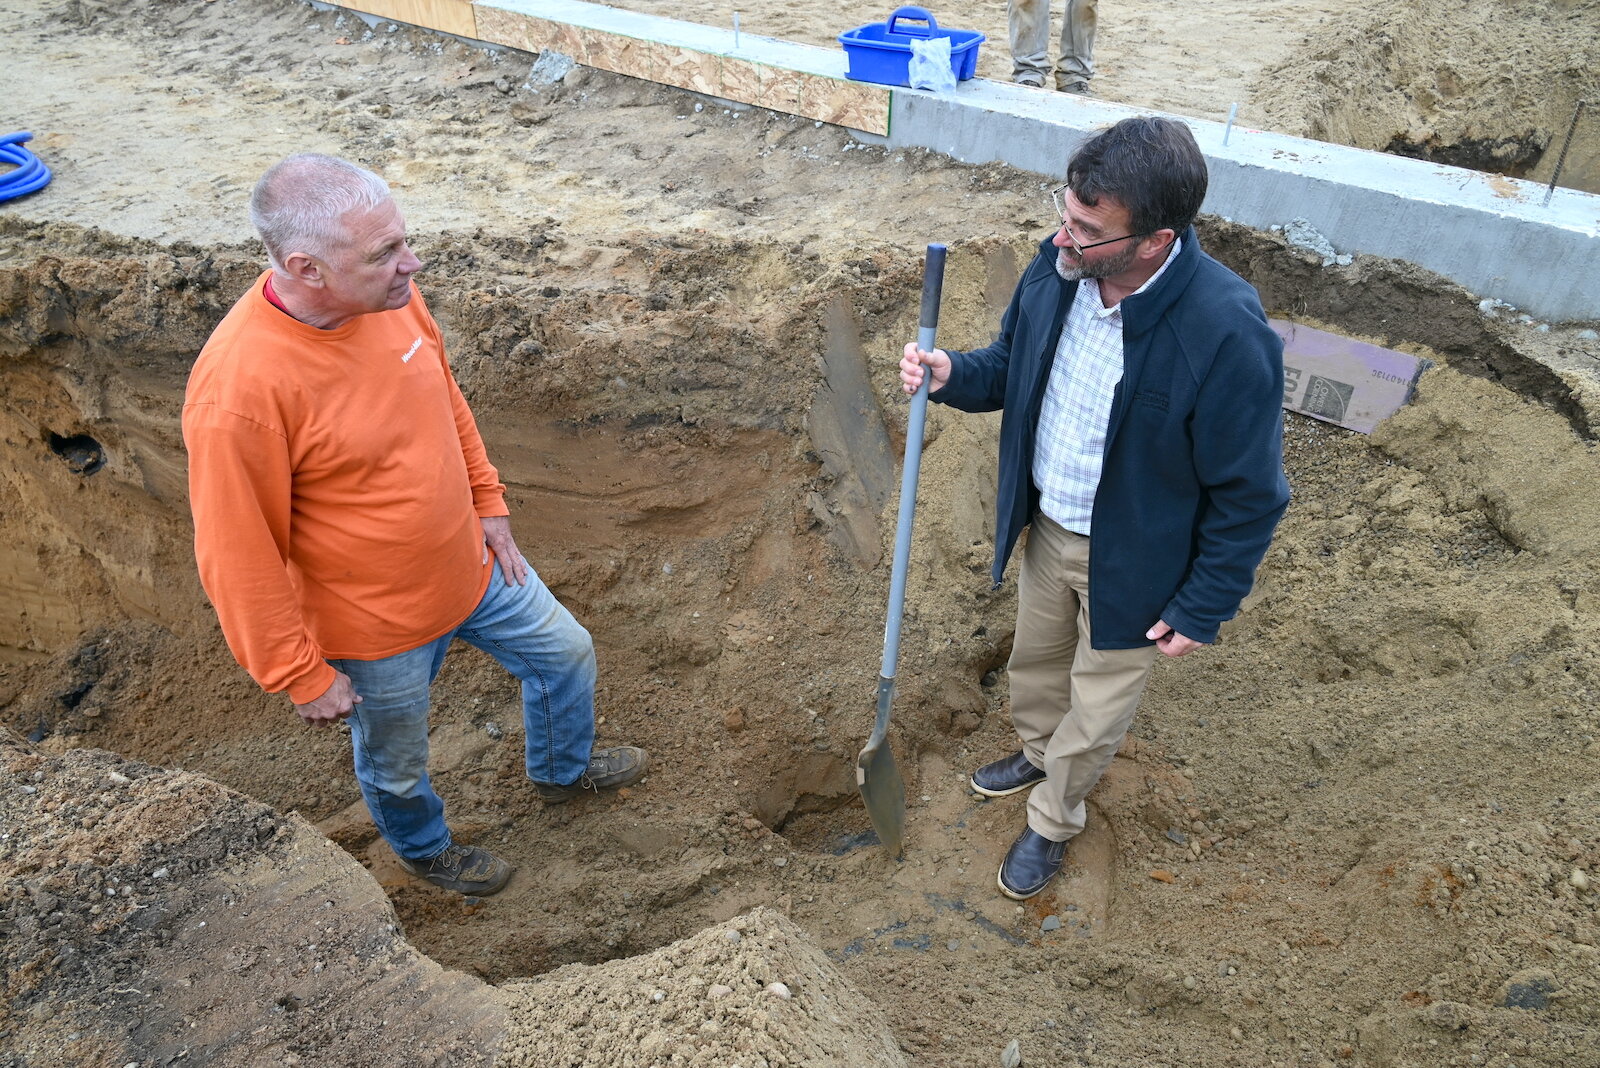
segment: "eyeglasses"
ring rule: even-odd
[[[1086,244],[1080,243],[1070,225],[1066,221],[1066,205],[1065,196],[1069,189],[1068,185],[1064,184],[1050,189],[1050,196],[1058,217],[1062,220],[1061,225],[1066,232],[1073,250],[1081,257],[1087,249],[1136,238],[1143,238],[1150,234],[1129,234]]]

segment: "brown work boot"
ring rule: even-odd
[[[433,858],[418,860],[398,858],[401,865],[407,872],[442,888],[467,895],[486,896],[495,893],[504,887],[514,870],[509,863],[478,847],[468,847],[454,844]]]
[[[564,803],[588,790],[595,791],[614,789],[633,784],[643,778],[648,768],[649,759],[646,750],[633,746],[618,746],[593,751],[590,761],[585,771],[575,782],[565,785],[538,782],[534,784],[539,795],[546,804]]]

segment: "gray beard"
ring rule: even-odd
[[[1123,272],[1131,266],[1137,254],[1137,247],[1129,247],[1121,255],[1094,265],[1083,263],[1073,265],[1068,262],[1066,256],[1067,249],[1059,249],[1055,266],[1059,275],[1066,281],[1078,281],[1089,278],[1100,279],[1110,277]]]

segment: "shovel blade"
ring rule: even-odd
[[[858,786],[874,830],[887,852],[896,859],[901,856],[905,821],[905,801],[904,786],[891,749],[885,739],[874,737],[859,754],[857,764]]]

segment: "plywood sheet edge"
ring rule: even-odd
[[[586,66],[882,136],[889,134],[892,89],[888,86],[842,79],[739,56],[716,53],[532,15],[470,0],[360,0],[340,7],[526,52],[557,51]]]

